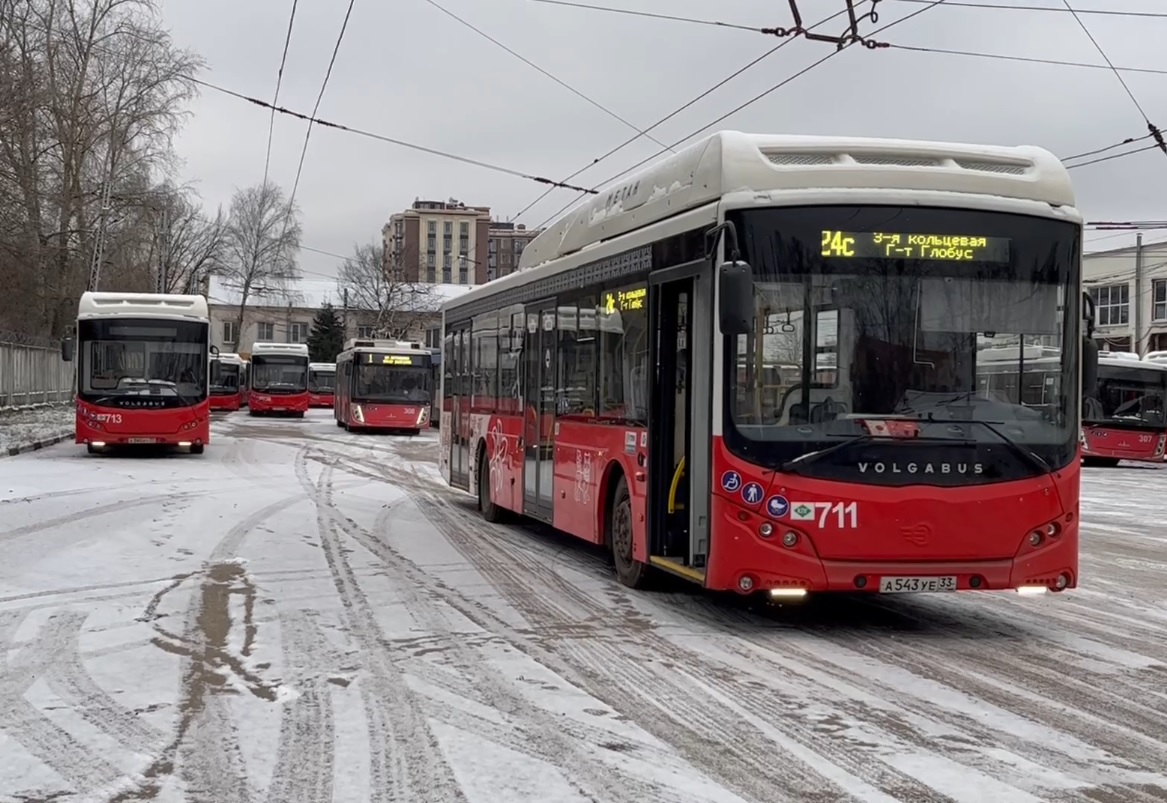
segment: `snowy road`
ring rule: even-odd
[[[630,803],[902,801],[1135,803],[1167,799],[1167,521],[1167,470],[1087,470],[1083,504],[1085,588],[1036,600],[1007,595],[828,601],[764,614],[685,590],[641,595],[615,584],[601,557],[563,538],[482,523],[469,498],[444,489],[436,472],[436,439],[357,436],[337,431],[327,410],[305,420],[256,420],[239,413],[217,423],[214,442],[203,457],[93,458],[71,443],[0,461],[0,663],[0,755],[0,801],[196,801],[200,803],[401,803]]]

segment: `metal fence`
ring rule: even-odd
[[[59,342],[0,330],[0,409],[38,404],[67,402],[73,399],[74,363],[61,360]]]

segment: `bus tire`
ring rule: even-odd
[[[492,501],[490,494],[490,471],[485,459],[485,449],[480,449],[478,457],[478,506],[485,520],[490,523],[497,523],[503,521],[504,513],[502,508]]]
[[[631,588],[637,589],[646,587],[649,579],[648,566],[636,560],[633,556],[633,519],[629,489],[625,478],[622,475],[617,484],[608,516],[607,533],[617,577],[622,584]]]
[[[205,450],[205,444],[194,444],[189,447],[191,455],[202,455]]]
[[[344,428],[344,422],[341,420],[337,419],[335,423],[338,428]]]
[[[305,412],[298,412],[294,414],[296,418],[302,419],[306,416]]]

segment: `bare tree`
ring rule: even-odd
[[[132,224],[134,216],[113,208],[111,197],[129,197],[174,166],[172,139],[184,117],[187,101],[195,94],[192,79],[202,63],[195,55],[174,48],[158,17],[155,0],[0,0],[0,271],[13,278],[0,307],[0,320],[18,320],[22,327],[58,336],[73,317],[77,295],[91,284],[91,269],[105,264],[93,259],[99,232],[108,230],[111,218]],[[132,241],[111,242],[111,251],[119,254],[118,283],[142,280],[128,258],[136,252]],[[119,226],[118,237],[136,237],[134,225]]]
[[[347,297],[349,307],[375,314],[375,331],[379,336],[396,339],[406,338],[418,315],[437,310],[438,299],[432,294],[432,285],[406,281],[403,263],[384,248],[383,241],[354,245],[353,256],[343,262],[338,280],[338,290]]]
[[[288,295],[288,283],[299,278],[298,257],[302,232],[297,208],[289,205],[278,185],[270,182],[236,191],[232,199],[226,231],[222,272],[227,284],[239,294],[239,305],[235,323],[237,332],[242,332],[247,304],[255,296]]]

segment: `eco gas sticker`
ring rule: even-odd
[[[815,509],[813,504],[805,502],[795,502],[791,509],[790,518],[794,521],[813,521],[814,517]]]

